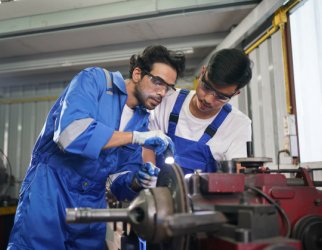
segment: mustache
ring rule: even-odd
[[[151,99],[159,103],[161,103],[162,99],[162,97],[160,96],[150,96]]]
[[[199,102],[205,106],[207,107],[211,107],[211,105],[205,101],[200,99],[199,98]]]

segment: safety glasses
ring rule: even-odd
[[[212,87],[213,84],[209,83],[205,78],[205,74],[203,74],[201,78],[202,79],[199,79],[200,86],[203,90],[205,92],[210,95],[213,95],[218,101],[225,102],[225,103],[230,101],[231,98],[240,92],[238,89],[235,93],[234,93],[231,95],[224,94]]]
[[[145,76],[146,75],[154,85],[159,87],[160,88],[165,90],[167,94],[172,92],[176,91],[176,88],[173,86],[176,84],[169,84],[164,81],[161,77],[155,76],[152,74],[144,70],[142,70]]]

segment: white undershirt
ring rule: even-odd
[[[119,131],[124,131],[125,128],[128,123],[133,116],[134,114],[134,110],[129,107],[125,104],[121,115],[121,119],[120,124]]]
[[[207,142],[215,159],[219,161],[222,160],[231,160],[232,158],[247,157],[246,142],[251,140],[251,123],[250,119],[236,108],[232,107],[232,110],[221,125],[214,136]],[[180,114],[176,130],[174,135],[190,140],[197,141],[200,139],[208,125],[213,121],[216,115],[208,119],[200,119],[193,116],[189,109],[189,104],[196,91],[190,91],[183,104]],[[167,95],[158,107],[151,113],[149,127],[150,130],[160,130],[166,133],[168,130],[169,116],[172,110],[179,92],[178,91],[168,96]]]

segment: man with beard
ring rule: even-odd
[[[162,46],[148,46],[141,55],[133,55],[130,60],[130,79],[124,80],[120,72],[109,72],[104,69],[96,67],[88,68],[76,75],[50,110],[43,128],[33,149],[31,162],[22,185],[14,225],[7,249],[104,249],[105,239],[106,223],[76,224],[66,224],[65,209],[75,207],[106,208],[105,187],[107,176],[119,172],[120,167],[126,173],[126,188],[132,192],[137,192],[143,188],[154,185],[158,171],[152,163],[137,165],[132,169],[130,164],[123,165],[131,160],[137,147],[142,145],[153,150],[156,154],[160,154],[169,147],[173,149],[171,140],[160,131],[147,131],[149,111],[153,109],[160,104],[164,96],[173,91],[176,80],[184,71],[185,59],[183,54],[171,51]]]

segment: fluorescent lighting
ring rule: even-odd
[[[20,0],[0,0],[0,4],[4,3],[15,2]]]

